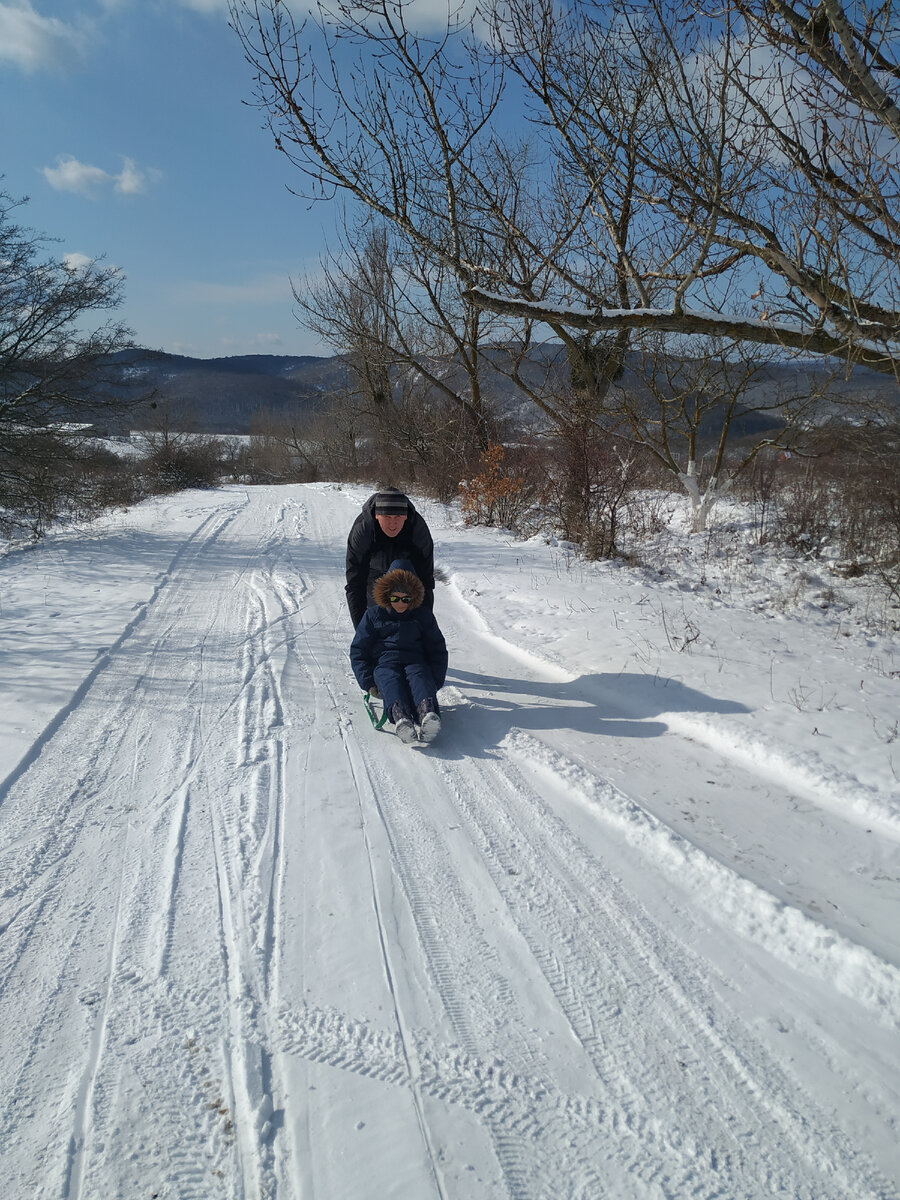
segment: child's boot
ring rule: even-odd
[[[413,722],[407,713],[403,709],[399,703],[395,703],[391,710],[391,719],[394,723],[395,727],[395,732],[399,739],[405,744],[410,744],[416,740],[416,731]]]
[[[431,698],[425,698],[418,705],[417,714],[419,726],[419,739],[425,743],[431,743],[438,735],[441,728],[441,721],[435,701]]]

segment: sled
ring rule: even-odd
[[[388,714],[385,709],[379,718],[375,711],[373,700],[368,691],[364,693],[363,701],[364,706],[373,726],[377,730],[381,730],[388,719]]]

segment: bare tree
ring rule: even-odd
[[[46,238],[14,222],[13,215],[21,203],[0,193],[0,523],[7,532],[21,526],[40,537],[47,524],[64,512],[85,513],[92,510],[91,481],[80,468],[81,449],[90,424],[122,411],[123,402],[110,377],[105,357],[129,344],[129,330],[110,318],[88,333],[81,326],[86,315],[115,309],[122,299],[122,279],[118,272],[94,260],[80,266],[45,256]]]
[[[498,70],[475,71],[465,36],[466,23],[452,13],[443,31],[416,37],[406,25],[406,4],[389,0],[337,0],[333,7],[322,6],[319,19],[298,24],[285,0],[230,0],[231,18],[256,77],[255,100],[265,112],[277,146],[306,177],[314,194],[328,196],[338,191],[358,201],[447,266],[475,278],[486,265],[470,257],[468,244],[470,200],[466,193],[481,190],[478,168],[489,140],[488,126],[503,87]]]
[[[440,495],[455,495],[457,486],[496,435],[498,421],[483,392],[486,339],[499,320],[461,299],[457,277],[383,222],[372,218],[346,222],[341,245],[324,261],[321,274],[303,287],[295,286],[295,296],[305,322],[344,356],[348,369],[348,389],[338,408],[354,405],[372,468],[408,481],[423,479]]]
[[[645,442],[692,497],[695,524],[702,526],[714,501],[763,444],[791,445],[816,397],[772,394],[763,401],[752,387],[754,366],[771,351],[829,360],[837,371],[861,364],[897,379],[900,366],[900,133],[898,27],[890,4],[867,0],[618,0],[601,6],[587,0],[481,0],[480,19],[491,35],[479,39],[457,9],[440,31],[414,31],[402,0],[333,0],[316,21],[298,27],[283,0],[232,0],[233,22],[256,73],[256,99],[266,113],[279,149],[304,172],[314,195],[341,193],[377,216],[437,271],[451,272],[470,304],[508,320],[519,336],[509,340],[506,370],[564,441],[587,444],[595,420]],[[557,364],[536,382],[531,350],[549,331],[564,345],[573,386],[561,386]],[[729,460],[725,446],[736,425],[762,405],[773,424],[743,455]],[[644,371],[643,405],[633,404],[617,385],[626,361]],[[714,409],[719,423],[711,446],[698,440]],[[668,379],[678,354],[691,360],[690,374]]]
[[[355,389],[374,423],[396,420],[394,400],[398,392],[409,391],[423,399],[429,392],[444,401],[451,414],[455,411],[465,429],[461,435],[482,452],[491,436],[491,417],[482,386],[484,344],[497,320],[461,298],[457,278],[425,255],[421,247],[403,242],[384,222],[359,221],[346,228],[342,246],[325,260],[320,278],[294,291],[306,324],[347,357]]]
[[[778,362],[755,347],[707,342],[699,356],[694,345],[660,345],[646,339],[631,361],[628,378],[609,393],[605,411],[626,439],[645,447],[689,496],[694,531],[704,530],[713,507],[764,449],[798,452],[832,376],[827,372],[779,381],[777,373]]]
[[[414,35],[400,0],[367,0],[325,8],[317,29],[296,26],[282,0],[232,0],[232,19],[257,74],[257,99],[267,113],[278,145],[321,191],[341,190],[390,222],[461,279],[468,298],[488,311],[569,331],[692,334],[783,347],[896,373],[900,349],[898,162],[897,31],[891,5],[862,0],[851,8],[837,0],[726,0],[725,4],[660,0],[557,4],[552,0],[485,0],[492,36],[479,44],[457,14],[440,34]],[[532,139],[517,143],[504,133],[511,108],[525,112]]]
[[[285,434],[285,443],[300,464],[304,466],[311,477],[333,480],[357,480],[366,474],[368,452],[361,420],[356,406],[347,394],[336,394],[326,399],[322,411],[302,415],[299,424],[292,424]]]
[[[630,183],[635,210],[631,244],[617,247],[613,228],[600,256],[623,253],[636,300],[626,305],[594,300],[587,280],[576,279],[569,296],[514,297],[509,286],[491,294],[472,288],[469,296],[496,311],[531,319],[561,320],[588,331],[638,330],[723,337],[829,355],[896,375],[900,334],[898,283],[898,191],[897,29],[889,5],[858,3],[849,9],[837,0],[794,4],[778,0],[743,0],[707,6],[651,0],[644,4],[554,6],[549,0],[507,0],[494,8],[496,39],[505,62],[538,103],[563,157],[599,198],[591,206],[603,214],[610,179]],[[621,110],[634,113],[634,139],[624,143],[621,134]]]

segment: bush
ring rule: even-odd
[[[585,557],[592,560],[613,557],[617,554],[621,522],[636,478],[636,458],[634,450],[628,443],[591,422],[568,427],[554,440],[545,472],[543,499],[545,509],[557,533],[580,547]]]
[[[836,558],[843,573],[851,577],[874,575],[896,596],[900,598],[900,429],[879,425],[861,429],[836,428],[819,432],[805,448],[804,455],[787,456],[776,450],[763,454],[740,477],[734,493],[751,506],[755,540],[760,544],[770,541],[806,558],[817,558],[826,553]]]
[[[27,457],[18,457],[8,452],[0,456],[0,536],[23,536],[37,542],[52,525],[65,521],[92,519],[111,507],[125,507],[141,498],[141,490],[132,465],[91,442],[61,436],[51,430],[28,432],[29,448]]]
[[[522,465],[516,463],[506,448],[498,443],[493,443],[482,453],[479,473],[458,485],[462,511],[466,525],[482,525],[508,528],[520,534],[530,532],[534,521],[536,504],[539,494],[539,486],[529,481]]]
[[[808,462],[802,473],[792,471],[784,477],[777,499],[775,519],[780,543],[796,553],[816,559],[826,547],[835,545],[838,537],[838,515],[841,504],[843,488],[821,467],[817,470],[813,462]]]
[[[221,445],[213,438],[196,435],[181,435],[176,438],[155,439],[152,435],[147,435],[148,453],[140,463],[148,492],[159,494],[171,493],[191,488],[211,488],[219,483],[224,470]]]

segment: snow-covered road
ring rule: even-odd
[[[833,716],[855,735],[854,713],[817,711],[801,744],[798,705],[777,709],[774,667],[749,640],[755,626],[709,610],[706,655],[679,653],[673,613],[614,572],[589,583],[556,576],[539,554],[427,511],[449,579],[435,599],[450,651],[444,734],[433,747],[408,747],[370,727],[346,661],[351,629],[343,601],[343,543],[364,491],[321,486],[224,490],[204,497],[174,527],[150,522],[123,549],[118,569],[97,546],[91,583],[110,616],[91,660],[68,666],[52,711],[26,704],[0,790],[0,1194],[7,1198],[302,1200],[599,1200],[603,1197],[883,1198],[900,1196],[900,887],[900,809],[887,765],[825,745]],[[20,576],[0,577],[4,619],[21,622],[21,648],[36,646]],[[115,582],[131,557],[145,594],[118,604]],[[898,680],[884,669],[868,683],[886,721]]]

